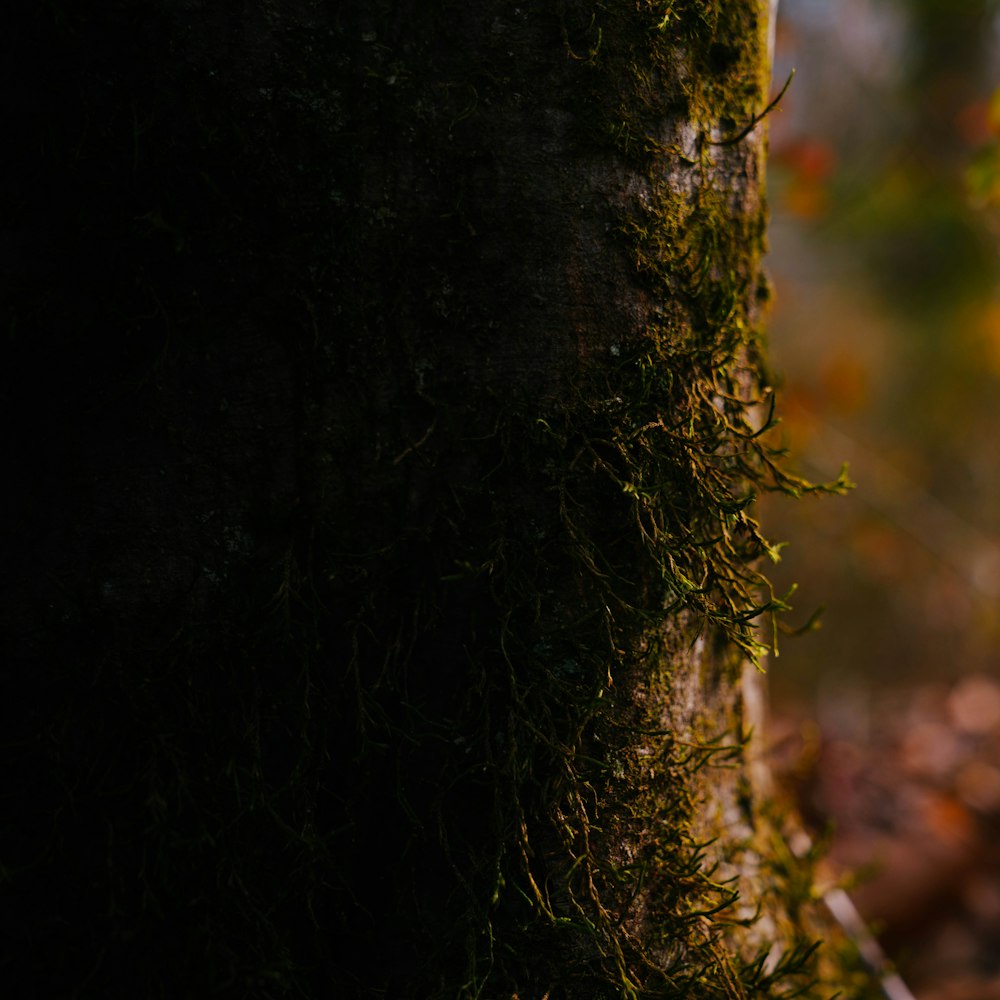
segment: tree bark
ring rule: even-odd
[[[445,997],[776,996],[815,972],[803,943],[810,923],[780,870],[798,871],[767,816],[750,757],[745,665],[760,652],[754,621],[775,605],[755,564],[770,551],[749,511],[754,487],[802,488],[778,469],[758,432],[769,398],[759,346],[765,213],[762,193],[767,3],[401,3],[117,3],[105,0],[80,11],[54,3],[23,17],[6,84],[20,156],[4,165],[10,308],[7,424],[14,477],[2,629],[9,640],[6,800],[4,929],[11,981],[34,983],[32,995]]]

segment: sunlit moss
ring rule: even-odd
[[[246,498],[227,482],[219,491],[240,515],[223,520],[212,590],[195,615],[138,664],[102,666],[132,722],[134,759],[108,748],[140,797],[132,822],[139,861],[109,863],[106,920],[123,949],[137,939],[165,956],[143,981],[153,997],[173,980],[218,996],[381,995],[426,999],[788,996],[814,978],[813,954],[798,927],[783,928],[773,952],[738,945],[732,930],[771,910],[792,913],[803,883],[778,865],[759,864],[761,907],[739,885],[740,855],[773,850],[754,836],[755,802],[738,783],[748,737],[736,691],[742,665],[764,648],[754,622],[783,607],[757,564],[776,553],[752,516],[755,490],[809,491],[765,444],[771,401],[759,336],[764,224],[760,151],[748,129],[767,106],[762,6],[747,2],[525,4],[498,5],[479,54],[449,43],[466,5],[442,3],[410,25],[394,3],[350,4],[326,22],[316,9],[286,22],[270,5],[220,71],[205,43],[167,17],[148,36],[186,54],[164,56],[173,89],[119,95],[116,117],[130,126],[88,162],[115,160],[125,189],[140,166],[151,171],[124,226],[143,265],[123,279],[129,316],[154,316],[164,356],[134,380],[149,385],[164,367],[177,382],[238,342],[217,335],[245,324],[287,372],[289,452],[259,458],[292,467],[287,495]],[[593,164],[610,193],[585,191],[581,213],[602,213],[598,256],[636,301],[643,321],[629,327],[600,287],[577,332],[567,314],[584,295],[558,268],[557,304],[532,284],[552,245],[523,246],[517,226],[543,214],[558,255],[573,244],[575,200],[557,204],[532,175],[572,167],[503,145],[520,128],[542,146],[566,129],[565,158]],[[558,45],[561,105],[543,104],[553,56],[517,42],[533,31]],[[219,447],[240,457],[252,431],[235,422]],[[516,355],[493,362],[491,350],[530,322]],[[736,811],[739,843],[708,843],[730,819]]]
[[[490,400],[473,438],[465,408],[450,412],[427,387],[438,363],[421,358],[413,376],[429,410],[410,441],[393,442],[392,452],[444,477],[451,441],[476,450],[482,479],[439,491],[436,522],[353,557],[335,519],[323,526],[341,578],[363,581],[371,596],[354,620],[346,678],[356,704],[356,756],[365,774],[385,774],[392,755],[438,742],[462,747],[436,763],[439,793],[419,802],[410,796],[421,775],[400,779],[398,817],[413,824],[409,845],[437,846],[451,868],[450,923],[419,964],[436,997],[519,995],[529,989],[573,998],[786,995],[808,990],[817,968],[806,928],[789,921],[767,949],[743,954],[728,932],[754,916],[733,917],[740,889],[719,867],[739,868],[736,845],[728,858],[702,840],[712,823],[700,815],[720,774],[742,766],[745,738],[734,693],[743,661],[763,652],[758,620],[783,608],[758,565],[775,552],[753,518],[754,490],[776,489],[795,494],[821,489],[789,475],[767,443],[771,397],[763,362],[759,328],[765,219],[759,147],[741,145],[768,104],[763,17],[756,5],[613,3],[561,19],[564,56],[574,64],[588,116],[577,130],[580,154],[596,156],[629,177],[635,195],[622,199],[607,252],[625,254],[632,282],[652,303],[649,322],[632,339],[612,342],[599,362],[585,362],[552,405],[522,395]],[[437,717],[426,710],[428,657],[457,600],[468,610],[462,681],[471,694],[449,696]],[[490,101],[504,99],[503,55],[470,85],[451,80],[430,90],[444,99],[458,130]],[[676,699],[685,672],[731,701],[704,705],[695,734],[663,725],[662,706]],[[456,196],[449,232],[456,245],[478,233],[477,207]],[[436,314],[475,316],[441,281],[431,299]],[[436,569],[415,594],[401,571],[403,555]],[[772,911],[788,910],[777,869],[766,891]],[[488,821],[471,827],[462,814],[466,795],[480,803]],[[424,122],[443,120],[423,99],[417,112]],[[510,499],[529,492],[520,509]]]

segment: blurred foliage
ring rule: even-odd
[[[990,134],[990,140],[980,148],[972,159],[965,173],[966,182],[971,202],[977,209],[1000,206],[1000,140],[1000,88],[992,94],[986,108],[986,119]]]
[[[883,938],[916,994],[939,999],[996,996],[1000,908],[995,840],[1000,779],[995,723],[969,722],[968,706],[995,707],[1000,616],[1000,480],[995,456],[1000,430],[1000,257],[1000,5],[994,0],[781,0],[775,80],[796,66],[796,82],[772,124],[770,268],[776,291],[771,355],[783,375],[784,438],[807,474],[821,476],[847,459],[857,488],[849,497],[828,503],[789,505],[772,501],[763,520],[772,537],[788,539],[775,585],[802,583],[802,621],[819,601],[827,604],[822,635],[786,642],[771,669],[778,765],[782,724],[797,742],[793,791],[810,820],[836,823],[833,861],[864,875],[857,901],[885,931]]]
[[[1000,622],[994,607],[1000,592],[1000,486],[991,445],[1000,432],[1000,415],[994,403],[1000,369],[1000,298],[997,238],[1000,228],[1000,37],[997,0],[858,0],[838,5],[782,0],[774,79],[796,67],[796,81],[772,125],[772,271],[777,304],[772,324],[772,358],[784,377],[785,439],[808,474],[823,475],[848,460],[859,490],[849,499],[798,509],[773,503],[767,516],[772,534],[789,541],[778,585],[803,582],[803,618],[821,601],[828,605],[825,637],[787,644],[773,676],[778,695],[813,691],[844,675],[875,684],[920,675],[991,669]]]

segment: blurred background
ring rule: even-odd
[[[1000,149],[1000,0],[779,0],[773,90],[795,69],[794,81],[770,121],[769,196],[772,214],[768,268],[775,290],[769,351],[778,381],[782,431],[795,467],[812,480],[833,480],[844,461],[858,487],[846,498],[766,499],[761,514],[771,538],[789,542],[773,575],[780,589],[799,583],[788,625],[803,625],[818,605],[825,605],[821,629],[784,640],[769,669],[774,718],[770,736],[774,763],[809,824],[818,832],[833,824],[831,864],[837,873],[855,872],[854,897],[920,1000],[1000,997]]]

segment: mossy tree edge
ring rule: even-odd
[[[39,502],[20,512],[41,544],[12,572],[5,612],[30,712],[9,727],[13,760],[40,780],[10,793],[28,832],[10,841],[7,870],[23,919],[12,932],[16,960],[53,991],[144,995],[566,998],[791,996],[819,973],[809,949],[808,889],[749,775],[741,681],[746,659],[761,652],[754,621],[781,606],[757,566],[772,551],[752,517],[753,490],[811,488],[783,471],[760,429],[771,402],[762,355],[763,125],[739,135],[768,104],[763,3],[439,3],[419,11],[398,2],[295,5],[123,4],[107,1],[80,13],[53,3],[26,16],[34,60],[19,110],[32,171],[13,172],[15,238],[24,251],[8,334],[23,370],[46,366],[59,390],[44,419],[67,435],[56,472],[29,472]],[[34,398],[19,388],[11,412],[31,411]]]

